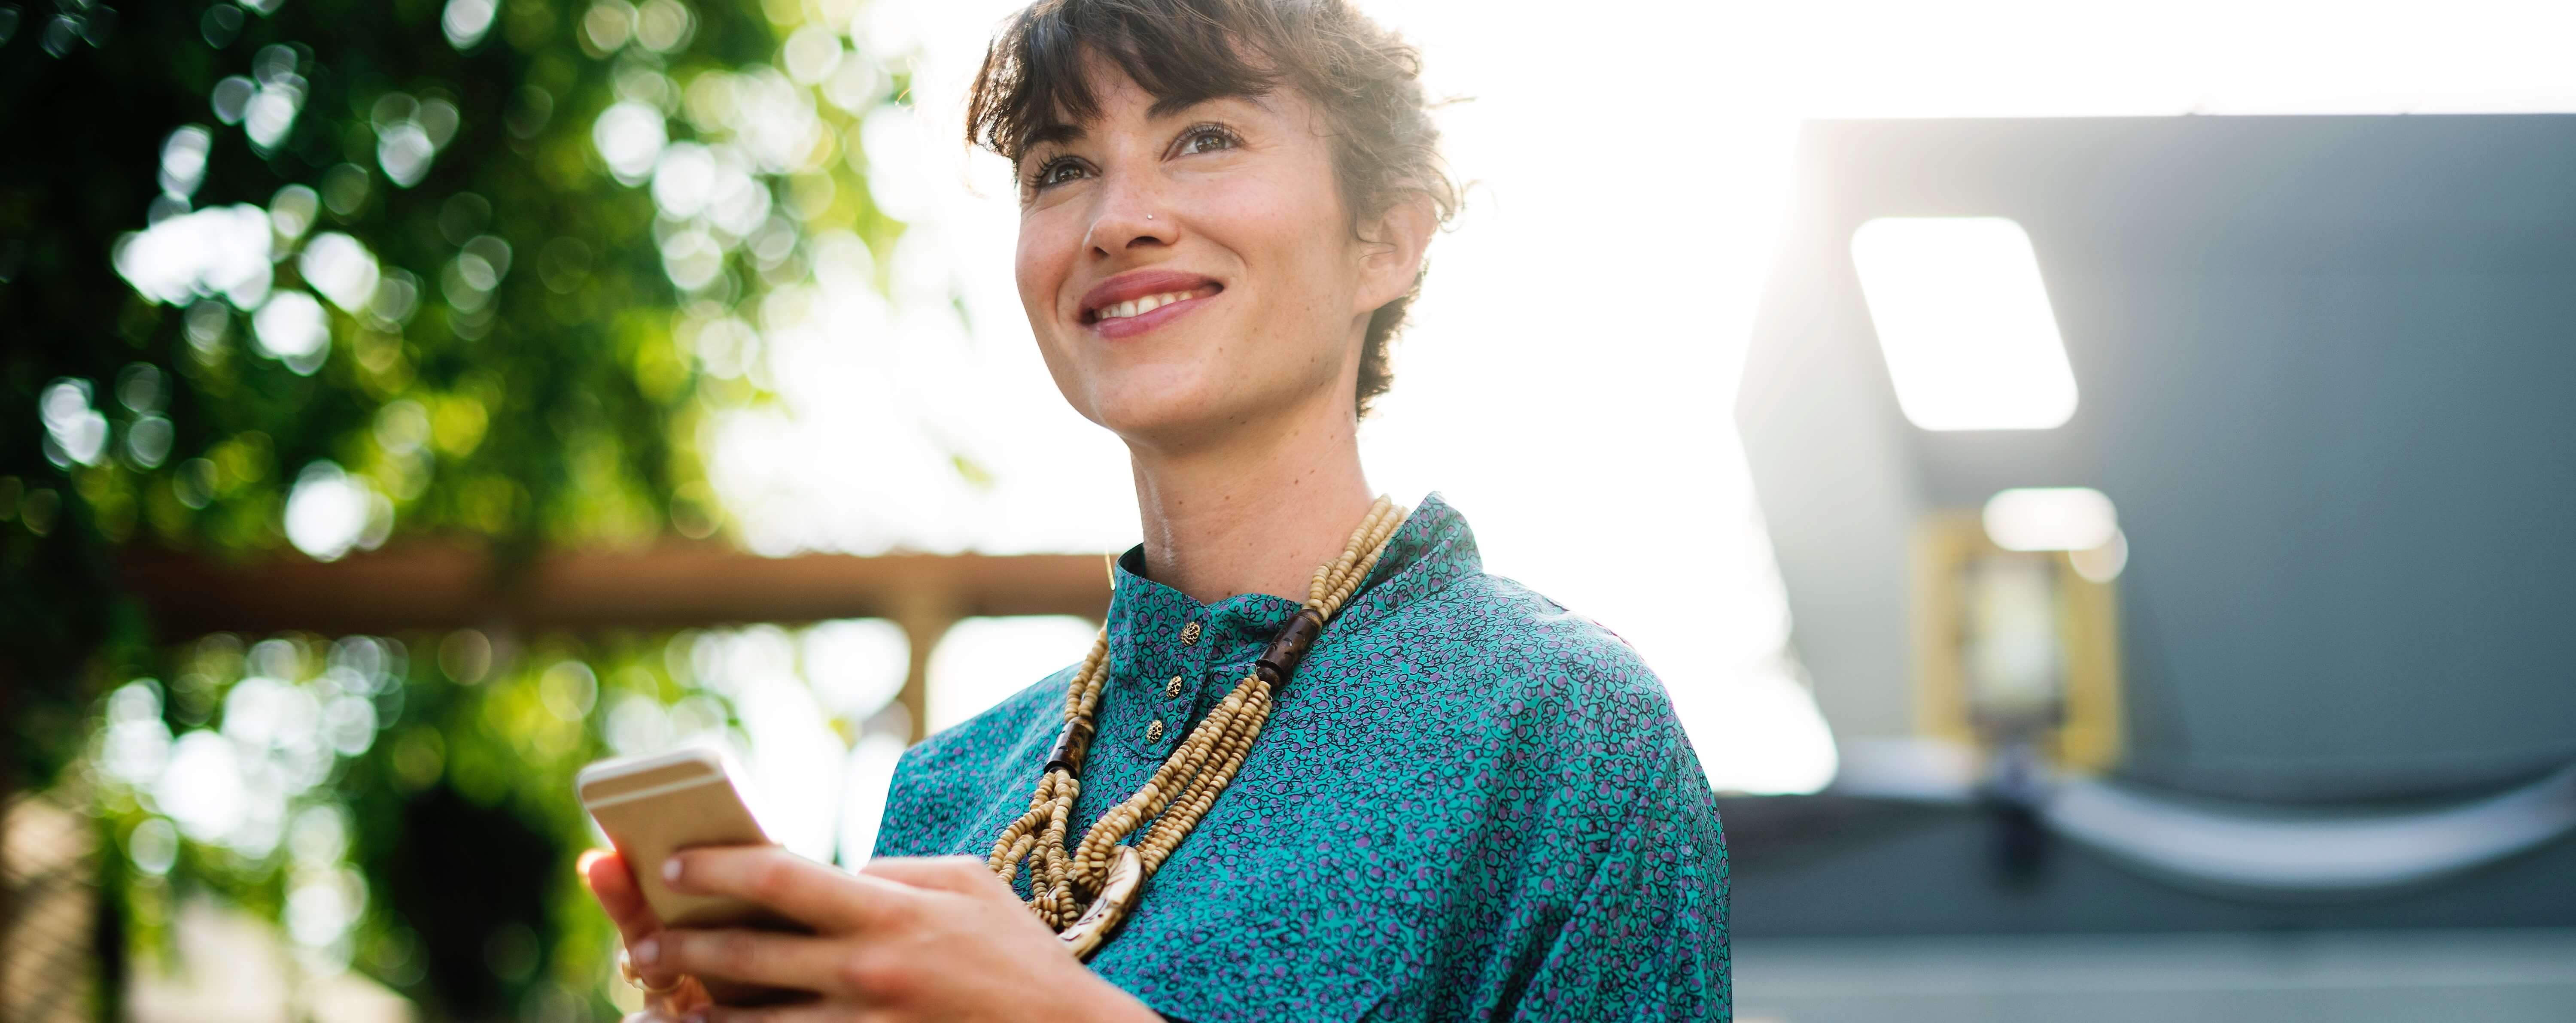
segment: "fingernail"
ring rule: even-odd
[[[682,873],[682,863],[679,857],[673,856],[666,858],[662,868],[662,874],[666,883],[676,884],[680,880]]]
[[[632,956],[639,965],[651,965],[657,962],[661,951],[658,937],[651,937],[638,942],[633,949]]]

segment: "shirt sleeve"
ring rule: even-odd
[[[1543,957],[1506,1017],[1518,1021],[1597,1020],[1731,1020],[1731,970],[1728,936],[1729,889],[1728,862],[1712,792],[1686,740],[1675,727],[1667,739],[1666,765],[1614,837],[1610,849],[1555,932]]]

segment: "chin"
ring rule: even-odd
[[[1169,451],[1207,444],[1245,425],[1273,421],[1282,412],[1301,405],[1317,391],[1331,389],[1342,367],[1327,360],[1312,362],[1278,346],[1276,336],[1250,332],[1228,336],[1218,329],[1228,324],[1187,324],[1192,330],[1161,329],[1136,338],[1110,340],[1104,348],[1100,338],[1084,335],[1059,352],[1066,357],[1057,366],[1060,389],[1081,414],[1133,446]]]
[[[1086,416],[1130,443],[1166,448],[1210,435],[1225,419],[1223,402],[1202,387],[1173,386],[1174,382],[1127,379],[1092,388]]]

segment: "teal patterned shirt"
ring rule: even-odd
[[[1143,890],[1139,906],[1090,965],[1164,1015],[1180,1020],[1723,1020],[1731,1017],[1727,857],[1711,790],[1658,679],[1621,638],[1512,581],[1484,573],[1468,524],[1435,494],[1423,502],[1290,681],[1237,778]],[[1140,786],[1238,679],[1298,605],[1258,593],[1206,605],[1145,577],[1140,547],[1118,561],[1109,613],[1111,669],[1074,819],[1075,834]],[[1072,666],[907,752],[894,780],[876,851],[880,855],[988,854],[998,832],[1025,808],[1060,723]]]

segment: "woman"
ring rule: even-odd
[[[659,929],[614,855],[589,863],[586,876],[623,933],[654,1013],[724,1019],[1722,1019],[1728,1017],[1727,863],[1710,791],[1657,679],[1617,637],[1510,581],[1484,574],[1466,521],[1434,495],[1408,514],[1373,500],[1356,451],[1357,420],[1389,383],[1385,349],[1417,287],[1427,240],[1453,208],[1409,48],[1336,0],[1040,0],[994,42],[972,95],[969,134],[1018,168],[1023,212],[1015,273],[1038,347],[1067,401],[1128,444],[1145,540],[1117,562],[1106,630],[1086,659],[907,753],[894,782],[876,856],[855,877],[772,849],[705,849],[672,858],[678,888],[746,897],[808,924],[813,936]],[[711,1007],[692,976],[815,992],[813,1000],[764,1008]]]

